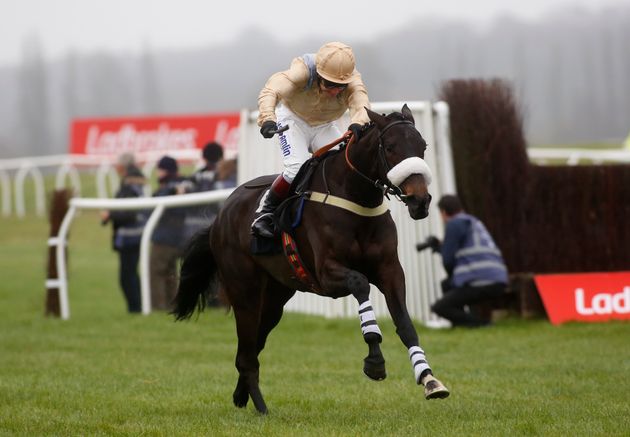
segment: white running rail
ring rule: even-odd
[[[151,313],[149,264],[150,254],[150,237],[165,208],[179,207],[221,202],[227,198],[234,189],[224,189],[209,192],[185,194],[173,196],[121,199],[72,198],[67,212],[63,219],[57,236],[49,239],[48,244],[56,248],[56,256],[58,279],[47,279],[46,288],[59,288],[60,308],[61,318],[65,320],[69,319],[70,313],[68,290],[68,279],[66,261],[67,236],[71,225],[78,209],[99,210],[133,210],[154,209],[143,231],[140,250],[141,303],[142,313],[146,315]]]

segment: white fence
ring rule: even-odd
[[[600,150],[590,149],[568,148],[528,148],[527,151],[530,160],[540,165],[544,165],[550,162],[555,163],[560,163],[566,165],[577,165],[583,162],[587,162],[597,165],[608,162],[613,163],[630,163],[630,149],[604,149]]]
[[[143,231],[140,252],[141,306],[143,314],[149,314],[151,310],[149,263],[150,255],[150,238],[165,208],[188,206],[220,202],[226,199],[233,190],[228,189],[201,193],[184,194],[175,196],[121,199],[98,199],[72,198],[67,212],[62,222],[57,237],[49,238],[49,246],[56,247],[57,279],[48,278],[46,282],[46,288],[59,288],[61,318],[65,320],[70,317],[68,277],[66,266],[66,256],[67,236],[77,210],[82,209],[111,210],[133,210],[154,209]]]
[[[76,195],[80,197],[82,188],[78,170],[88,168],[94,169],[96,182],[97,194],[98,198],[106,198],[111,196],[115,191],[119,181],[114,168],[117,159],[117,155],[99,156],[77,155],[68,154],[0,160],[0,194],[2,198],[2,205],[1,210],[3,216],[10,216],[12,212],[11,187],[15,200],[15,214],[19,217],[24,217],[26,213],[25,200],[25,182],[28,177],[32,178],[35,194],[35,211],[38,216],[44,216],[46,211],[45,200],[45,194],[46,190],[44,182],[43,171],[48,168],[52,169],[55,173],[55,189],[65,188],[68,180]],[[200,160],[200,150],[174,150],[136,154],[136,161],[142,165],[143,174],[147,175],[151,174],[159,158],[167,153],[180,161],[195,162]],[[149,195],[150,186],[146,185],[146,190]]]

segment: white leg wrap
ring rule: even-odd
[[[364,336],[368,333],[377,333],[382,339],[382,334],[377,324],[374,312],[370,301],[368,300],[359,306],[359,311],[358,309],[361,325],[361,329]]]
[[[430,368],[430,366],[428,365],[424,351],[418,346],[413,346],[409,348],[409,355],[412,366],[414,373],[415,379],[417,384],[421,383],[420,379],[421,373]]]

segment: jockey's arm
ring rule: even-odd
[[[363,125],[370,121],[365,108],[370,108],[370,105],[367,90],[361,79],[361,75],[357,73],[357,79],[353,80],[348,86],[348,98],[347,102],[350,115],[351,123],[356,123]]]
[[[288,98],[294,93],[304,88],[309,76],[308,68],[300,58],[294,58],[289,69],[284,71],[273,74],[268,80],[258,96],[258,104],[259,114],[257,122],[260,127],[266,121],[276,122],[275,109],[279,101],[284,98]]]

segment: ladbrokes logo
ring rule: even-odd
[[[94,155],[115,155],[125,152],[138,152],[188,150],[201,149],[208,141],[216,141],[222,144],[226,153],[234,155],[237,150],[240,117],[239,113],[201,114],[199,115],[133,117],[73,120],[71,128],[71,136],[70,153]]]
[[[621,314],[626,314],[630,313],[630,286],[626,286],[621,292],[612,294],[608,293],[596,293],[589,302],[586,301],[584,289],[580,288],[575,290],[575,302],[576,310],[579,314],[588,315],[601,314],[601,315],[614,313]]]
[[[571,321],[599,322],[613,319],[630,320],[630,272],[615,272],[613,273],[599,273],[540,275],[534,277],[538,291],[544,304],[549,320],[555,324]]]
[[[88,154],[111,154],[123,151],[169,150],[192,149],[196,147],[197,130],[192,128],[186,129],[171,129],[168,123],[160,123],[156,130],[137,130],[133,124],[124,124],[116,131],[106,131],[102,132],[97,125],[90,126],[87,137],[85,148]]]

